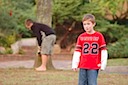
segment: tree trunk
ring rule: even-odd
[[[52,0],[37,0],[37,22],[39,22],[47,25],[51,27],[52,17]]]
[[[37,0],[37,22],[45,24],[51,27],[52,17],[52,5],[51,7],[52,3],[52,0]],[[54,67],[52,63],[52,59],[50,55],[47,63],[47,69],[54,69]],[[35,62],[34,67],[37,67],[41,65],[41,56],[40,58],[39,56],[35,58]]]

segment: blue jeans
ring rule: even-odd
[[[98,70],[82,69],[80,67],[79,74],[79,80],[78,85],[97,85],[97,84]]]

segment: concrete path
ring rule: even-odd
[[[4,62],[0,62],[0,68],[17,68],[21,67],[28,68],[33,68],[34,60],[28,60],[24,61],[12,61]],[[127,74],[128,76],[128,66],[107,66],[106,70],[102,72],[108,73],[112,73]],[[53,64],[56,69],[71,70],[71,61],[69,60],[53,60]]]
[[[0,62],[0,68],[17,68],[21,67],[28,68],[33,68],[34,60],[27,60],[23,61],[12,61],[4,62]],[[71,61],[57,60],[53,60],[53,64],[55,68],[60,69],[67,69],[65,70],[71,69]]]

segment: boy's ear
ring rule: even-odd
[[[96,26],[96,23],[92,24],[95,26]]]

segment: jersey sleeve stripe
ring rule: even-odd
[[[101,46],[100,47],[99,49],[107,49],[106,44]]]
[[[75,51],[76,50],[77,51],[81,51],[82,49],[83,48],[79,45],[76,45]]]
[[[102,45],[98,48],[106,47],[106,44]]]

